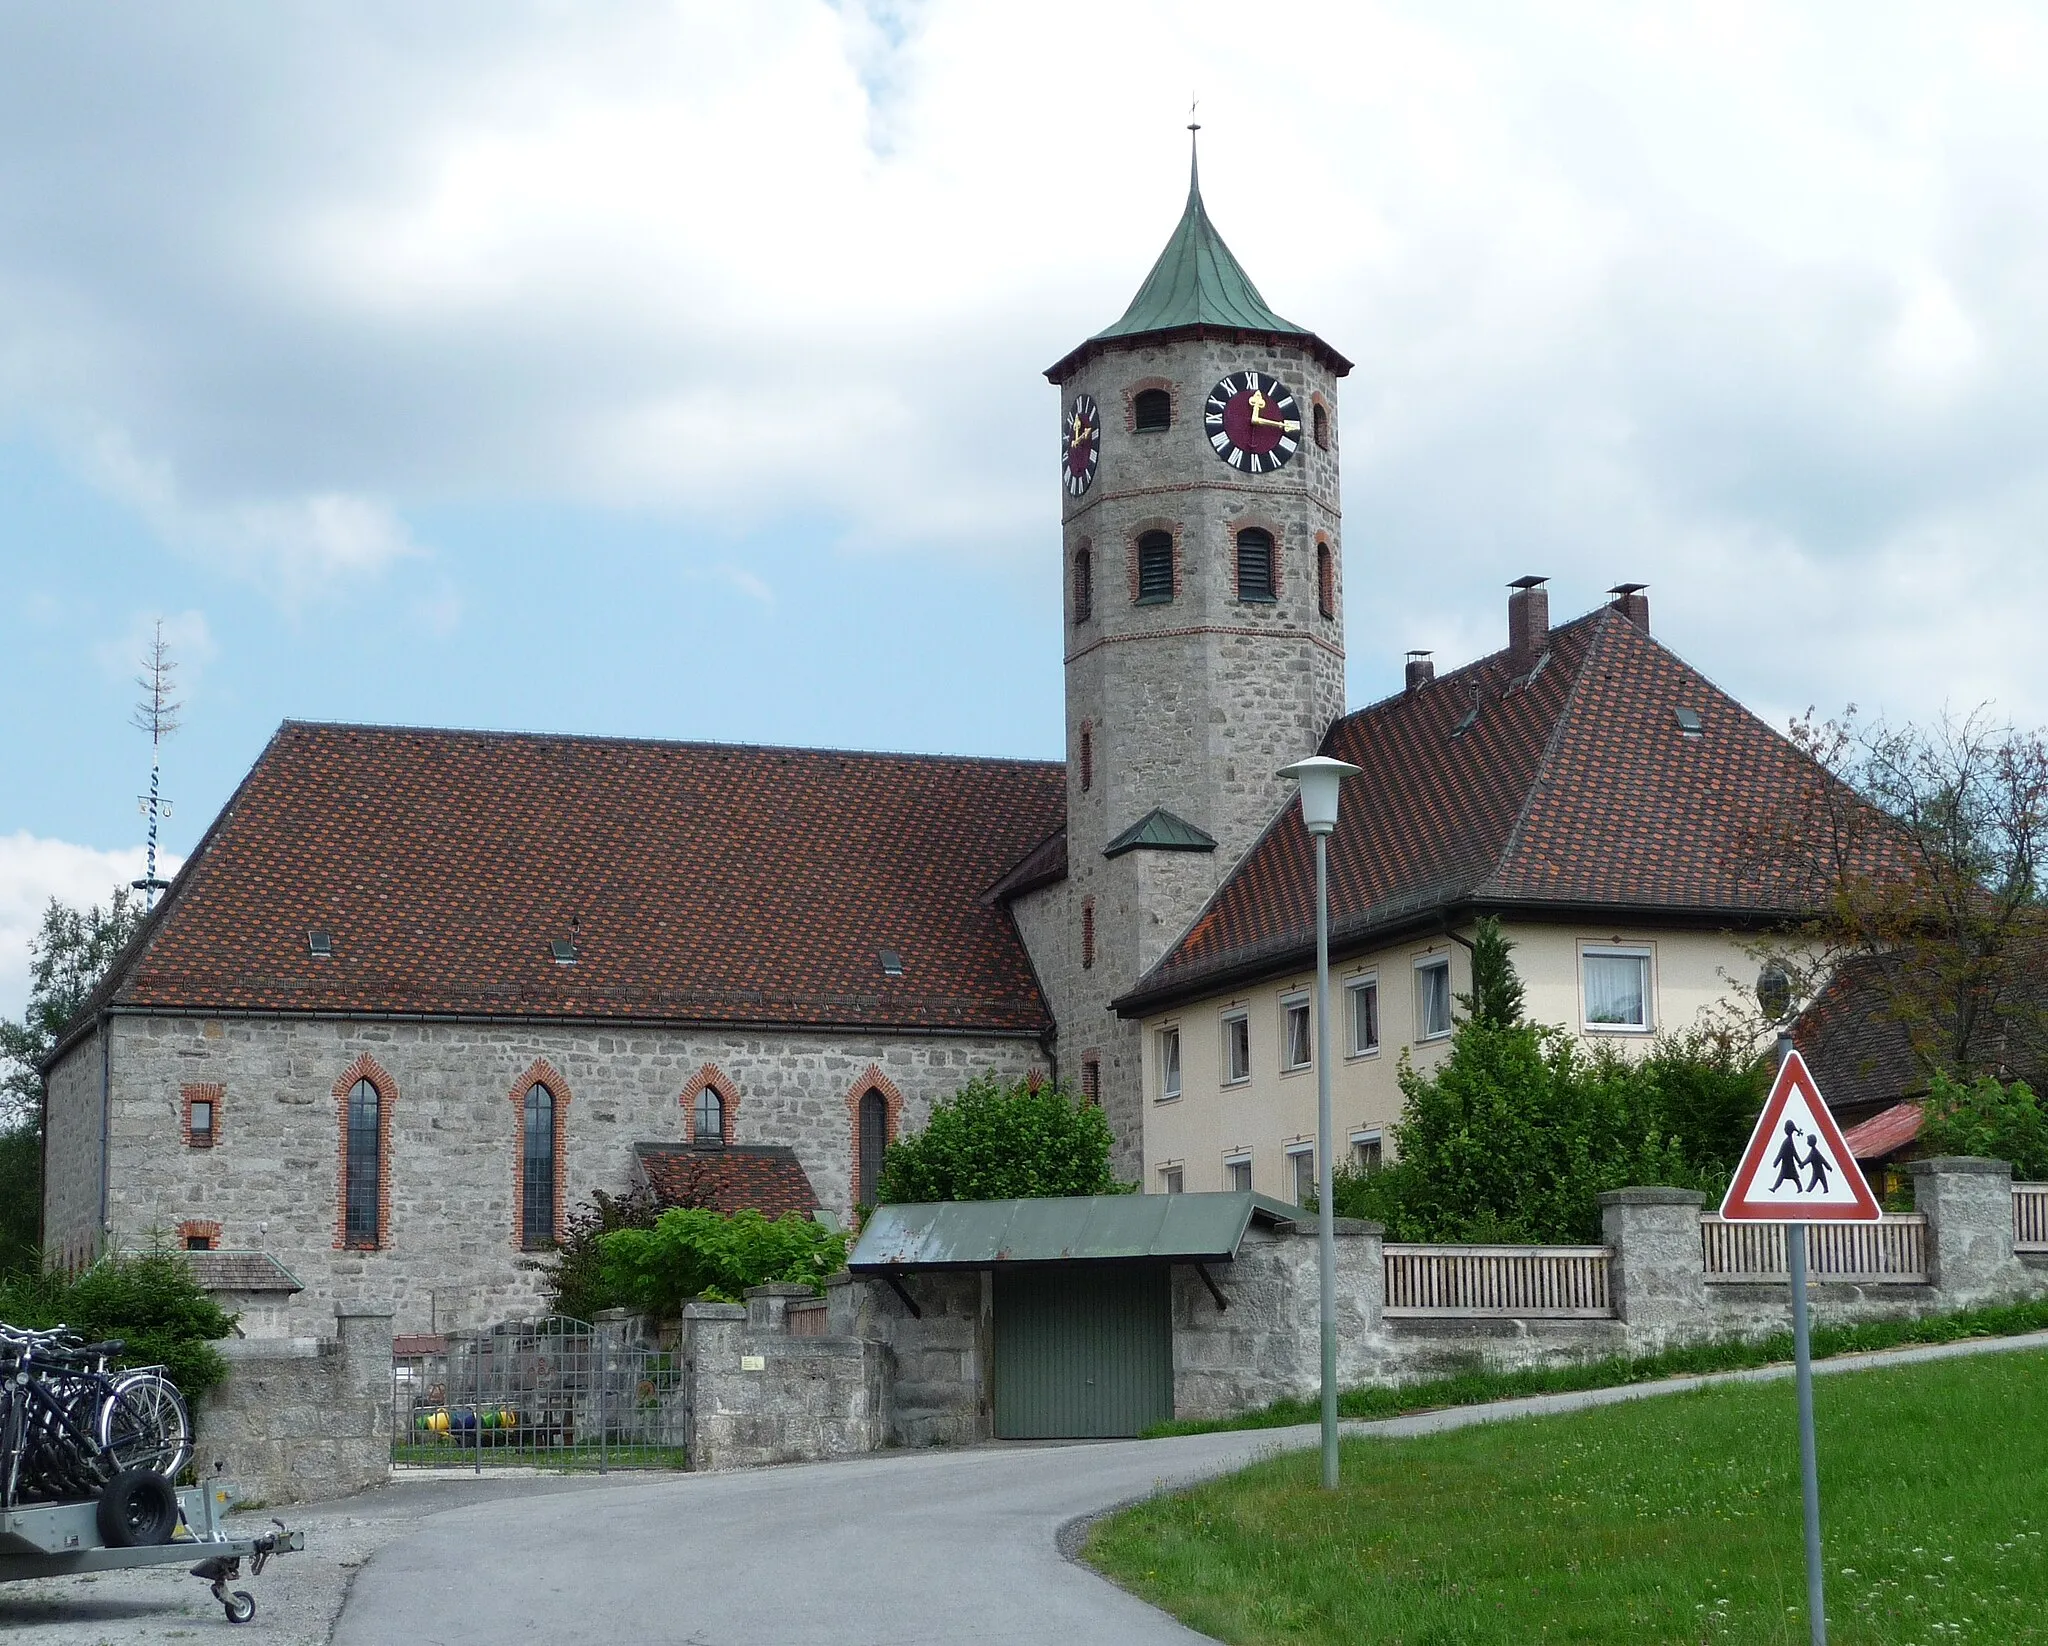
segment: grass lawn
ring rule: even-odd
[[[1807,1642],[1793,1383],[1715,1389],[1414,1439],[1346,1441],[1342,1491],[1322,1494],[1313,1449],[1270,1459],[1235,1475],[1131,1508],[1095,1526],[1085,1556],[1107,1575],[1201,1631],[1240,1646],[1278,1642],[1402,1646],[1519,1646],[1528,1642],[1763,1642],[1802,1646]],[[1837,1645],[2048,1641],[2048,1353],[2022,1352],[1822,1378],[1815,1384],[1831,1641]]]

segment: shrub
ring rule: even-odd
[[[1020,1080],[1007,1085],[985,1074],[936,1104],[925,1128],[898,1141],[887,1151],[876,1194],[884,1204],[1083,1195],[1123,1192],[1109,1170],[1113,1136],[1100,1107],[1061,1087]]]
[[[551,1312],[588,1321],[599,1309],[618,1305],[604,1285],[602,1238],[624,1229],[652,1230],[662,1208],[655,1194],[644,1186],[617,1197],[600,1190],[566,1218],[565,1233],[548,1263],[545,1284]]]
[[[48,1328],[63,1324],[90,1340],[117,1338],[125,1342],[121,1365],[161,1364],[190,1401],[223,1381],[227,1365],[211,1343],[232,1333],[235,1323],[196,1282],[187,1263],[170,1251],[154,1250],[143,1254],[107,1257],[70,1281],[52,1274],[18,1276],[0,1283],[0,1319],[19,1327]]]
[[[818,1288],[822,1279],[844,1267],[849,1237],[792,1212],[772,1221],[752,1208],[728,1215],[707,1209],[692,1208],[663,1211],[650,1228],[625,1228],[601,1236],[600,1290],[608,1305],[634,1308],[655,1317],[672,1317],[691,1299],[739,1302],[747,1288],[771,1282],[795,1282]]]
[[[1395,1240],[1593,1242],[1600,1237],[1599,1192],[1638,1183],[1688,1187],[1714,1196],[1723,1189],[1764,1095],[1764,1069],[1733,1044],[1702,1035],[1675,1038],[1636,1061],[1605,1045],[1589,1053],[1562,1030],[1524,1024],[1497,1026],[1474,1017],[1460,1024],[1446,1059],[1427,1075],[1403,1062],[1404,1113],[1393,1130],[1399,1158],[1381,1171],[1336,1173],[1332,1199],[1339,1213],[1381,1221]]]
[[[1966,1085],[1939,1073],[1933,1077],[1919,1138],[1922,1155],[1975,1155],[2011,1161],[2015,1178],[2024,1181],[2048,1180],[2048,1116],[2032,1089],[2023,1080],[2004,1085],[1988,1075]]]

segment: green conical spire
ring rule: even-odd
[[[1269,308],[1208,217],[1200,193],[1197,161],[1191,146],[1190,191],[1182,218],[1124,316],[1090,341],[1116,339],[1198,325],[1289,334],[1307,335],[1305,329],[1277,315]]]

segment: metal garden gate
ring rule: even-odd
[[[995,1429],[1000,1438],[1107,1438],[1133,1436],[1173,1415],[1170,1271],[1163,1265],[1109,1265],[1066,1263],[994,1272]]]
[[[591,1470],[685,1466],[688,1387],[678,1358],[652,1344],[620,1337],[566,1316],[501,1324],[466,1338],[448,1340],[444,1353],[412,1358],[394,1368],[394,1463],[481,1469],[502,1465]]]

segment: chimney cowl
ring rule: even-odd
[[[1548,611],[1547,578],[1531,575],[1516,579],[1510,584],[1508,653],[1511,667],[1523,672],[1531,667],[1547,648],[1549,626]]]
[[[1612,597],[1612,607],[1647,633],[1650,626],[1648,601],[1645,592],[1647,584],[1624,581],[1607,591]]]
[[[1406,654],[1405,675],[1405,691],[1411,694],[1434,681],[1434,667],[1432,653],[1428,650],[1411,650]]]

